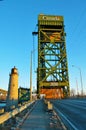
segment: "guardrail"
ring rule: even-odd
[[[34,101],[32,102],[30,104],[30,102],[26,104],[25,104],[22,106],[13,110],[9,112],[7,112],[0,116],[0,124],[2,124],[9,119],[18,114],[24,110],[31,105]]]

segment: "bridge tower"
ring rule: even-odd
[[[67,56],[66,49],[66,45],[65,38],[66,34],[64,30],[64,20],[63,16],[58,16],[46,15],[40,14],[38,17],[38,61],[37,78],[37,90],[38,94],[43,94],[47,97],[45,98],[61,98],[68,97],[70,92],[69,89],[69,84],[68,67]]]
[[[8,91],[7,100],[7,104],[6,105],[7,109],[9,109],[14,106],[17,106],[18,104],[18,72],[17,67],[16,69],[15,67],[11,69],[11,74],[8,76],[10,76],[9,81]]]

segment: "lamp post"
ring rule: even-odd
[[[31,55],[30,64],[30,101],[32,101],[32,59],[33,59],[32,55],[35,51],[37,49],[33,49],[35,50],[31,51]]]
[[[77,96],[79,96],[78,85],[77,79],[76,78],[76,82],[77,92]]]
[[[83,87],[82,76],[81,69],[78,67],[74,65],[71,66],[74,67],[78,69],[80,73],[80,77],[81,87],[82,92],[81,90],[82,93],[82,97],[83,95]]]
[[[30,68],[30,101],[32,101],[32,52],[31,50],[31,55]]]

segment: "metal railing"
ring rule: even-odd
[[[16,115],[24,110],[34,102],[35,101],[31,102],[30,104],[30,102],[26,104],[25,104],[22,106],[18,108],[16,108],[13,110],[9,112],[5,112],[4,114],[0,116],[0,124],[2,124],[9,119]]]

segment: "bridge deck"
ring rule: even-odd
[[[52,121],[53,115],[53,113],[51,112],[46,111],[45,104],[44,105],[43,100],[38,100],[33,110],[27,118],[23,124],[20,129],[23,130],[28,130],[26,129],[31,130],[62,130],[62,127],[59,121],[59,119],[55,124],[55,120]]]

